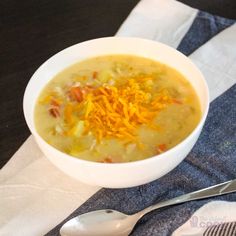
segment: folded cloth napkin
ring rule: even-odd
[[[79,207],[67,220],[73,216],[93,210],[104,208],[114,208],[128,213],[132,213],[142,209],[156,202],[231,179],[235,177],[235,139],[236,119],[235,115],[236,87],[230,87],[236,82],[236,67],[234,63],[236,58],[236,27],[234,21],[211,15],[207,13],[198,11],[178,2],[171,0],[142,0],[131,13],[118,32],[117,36],[133,36],[147,38],[160,41],[178,49],[190,57],[199,67],[205,75],[210,89],[211,100],[218,98],[212,102],[208,118],[200,138],[195,147],[185,160],[177,168],[167,175],[149,184],[135,188],[115,190],[107,189],[102,189],[81,183],[63,174],[48,161],[39,150],[32,137],[28,139],[0,172],[0,235],[42,235],[60,222],[74,210]],[[169,235],[192,215],[194,211],[210,200],[188,203],[165,210],[151,213],[143,218],[134,230],[133,235]],[[230,194],[219,199],[236,201],[236,194]],[[58,235],[60,224],[47,235]]]
[[[173,233],[173,236],[180,236],[178,235],[185,236],[183,235],[190,236],[235,236],[236,234],[236,202],[214,201],[205,205],[195,212],[185,224],[184,224]]]

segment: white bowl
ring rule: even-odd
[[[91,185],[96,185],[104,187],[115,188],[131,187],[147,183],[159,178],[169,172],[179,164],[186,156],[190,151],[198,138],[206,118],[209,106],[209,91],[205,80],[202,74],[194,64],[185,56],[176,50],[164,44],[144,39],[136,38],[108,37],[88,41],[74,45],[56,54],[39,67],[30,80],[25,91],[23,104],[25,119],[36,141],[44,154],[51,162],[65,173],[78,180]],[[160,155],[147,159],[135,162],[111,164],[91,162],[76,158],[61,152],[45,142],[37,132],[34,123],[34,110],[35,104],[40,92],[44,87],[56,74],[72,64],[91,57],[107,54],[129,54],[141,56],[159,61],[177,69],[187,78],[194,88],[199,98],[202,111],[201,119],[198,125],[188,137],[175,147]]]

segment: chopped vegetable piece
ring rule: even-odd
[[[110,70],[103,70],[100,72],[99,73],[97,77],[97,79],[103,83],[107,83],[112,77],[112,71]]]
[[[145,86],[147,89],[151,89],[153,87],[154,83],[151,79],[153,78],[147,78],[147,80],[145,82]]]
[[[85,129],[85,122],[83,121],[78,121],[76,125],[72,128],[72,132],[74,136],[75,135],[76,137],[80,137],[82,136]]]
[[[72,115],[73,109],[72,105],[69,103],[65,106],[64,112],[65,122],[69,124],[72,124],[73,123],[73,119]]]

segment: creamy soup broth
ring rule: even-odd
[[[93,161],[111,163],[136,161],[152,157],[166,151],[175,146],[187,137],[197,125],[200,120],[201,114],[200,104],[196,93],[191,85],[181,73],[167,65],[145,58],[128,55],[111,55],[97,57],[76,63],[56,75],[43,89],[37,101],[35,108],[35,123],[37,131],[45,141],[61,151],[77,158]]]

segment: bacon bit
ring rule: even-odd
[[[94,88],[92,85],[87,85],[81,89],[82,94],[85,95],[91,92]]]
[[[164,152],[168,149],[167,148],[166,144],[161,144],[157,146],[157,154],[159,154]]]
[[[114,155],[109,155],[107,156],[102,160],[99,162],[104,163],[120,163],[124,161],[122,157],[118,155],[112,156]]]
[[[162,151],[164,152],[167,148],[166,144],[161,144],[157,146],[159,147],[158,148]]]
[[[180,104],[178,105],[184,104],[182,102],[176,99],[172,99],[172,102],[176,104]]]
[[[51,101],[51,105],[56,107],[60,107],[60,101],[59,101],[54,98],[52,98]]]
[[[78,85],[78,87],[72,87],[70,90],[70,97],[74,100],[79,101],[77,102],[82,102],[83,100],[83,94],[81,89]]]
[[[94,71],[92,77],[94,79],[96,79],[98,75],[98,72],[96,71]]]
[[[55,118],[61,117],[60,116],[60,112],[58,108],[54,107],[53,107],[49,109],[49,114],[53,116]]]
[[[113,163],[112,158],[109,156],[105,158],[104,159],[103,163]]]

